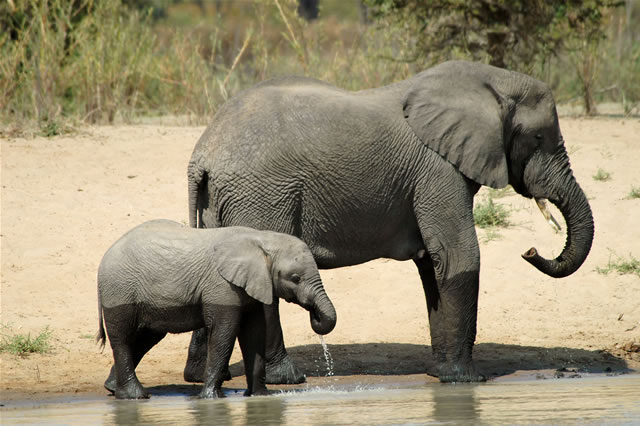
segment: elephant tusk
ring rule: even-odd
[[[536,198],[535,201],[542,214],[551,227],[553,228],[555,232],[559,232],[561,230],[561,226],[548,210],[546,204],[545,199],[540,198]]]

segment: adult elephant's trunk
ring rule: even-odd
[[[320,287],[314,287],[313,295],[311,297],[311,305],[309,308],[311,326],[315,333],[322,335],[327,334],[333,330],[337,321],[337,315],[334,306],[326,294],[323,287],[319,286]]]
[[[549,200],[558,207],[564,217],[567,227],[567,236],[564,249],[557,258],[550,260],[541,257],[533,247],[521,256],[542,272],[554,278],[566,277],[574,272],[582,265],[590,250],[594,234],[594,226],[592,214],[587,198],[575,179],[568,165],[568,159],[559,172],[560,177],[556,176],[548,185]],[[561,156],[566,158],[566,153],[562,152]],[[553,176],[553,170],[550,170],[551,176]],[[554,169],[553,164],[549,168]]]

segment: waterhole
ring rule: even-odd
[[[389,377],[388,382],[373,386],[352,385],[308,388],[302,391],[272,391],[272,395],[246,398],[241,396],[242,392],[227,392],[228,398],[216,400],[201,400],[192,396],[178,395],[154,395],[147,401],[118,401],[106,396],[91,400],[61,400],[54,403],[44,403],[32,400],[6,404],[0,411],[3,424],[227,424],[231,425],[264,424],[298,425],[303,424],[426,424],[453,423],[523,423],[546,424],[561,423],[640,424],[640,375],[623,375],[616,377],[584,377],[577,379],[564,378],[543,380],[494,381],[481,384],[444,384],[436,383],[399,387],[393,384],[393,376]]]

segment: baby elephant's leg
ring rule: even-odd
[[[239,342],[243,357],[247,384],[247,390],[244,396],[259,395],[268,395],[269,393],[265,384],[266,380],[265,363],[265,351],[266,329],[263,305],[244,315],[239,335]]]
[[[104,309],[104,317],[105,323],[113,353],[115,365],[114,364],[116,378],[115,395],[116,399],[138,399],[149,398],[149,394],[144,389],[140,383],[135,373],[135,369],[136,363],[133,349],[136,335],[134,330],[135,324],[131,325],[131,321],[123,320],[123,318],[134,319],[136,314],[134,306],[121,306],[116,308]]]
[[[136,368],[140,361],[146,353],[166,336],[166,333],[149,330],[141,330],[133,340],[132,349],[134,369]],[[114,393],[117,385],[116,374],[116,366],[113,365],[109,375],[104,384],[104,387],[111,392]]]
[[[206,371],[203,388],[200,395],[201,398],[222,398],[224,395],[221,388],[226,376],[225,373],[228,369],[228,365],[239,329],[241,314],[241,307],[237,306],[223,306],[219,305],[214,307],[204,305],[203,312],[209,333],[208,340],[208,351]]]

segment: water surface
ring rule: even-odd
[[[496,381],[483,384],[446,384],[432,383],[402,387],[349,385],[310,388],[302,391],[276,392],[271,396],[244,398],[240,392],[229,391],[227,398],[219,400],[203,400],[183,395],[155,396],[145,401],[117,401],[110,397],[81,401],[73,400],[55,403],[12,403],[0,410],[2,424],[227,424],[234,425],[257,424],[282,424],[287,425],[314,424],[380,424],[503,423],[601,423],[640,424],[640,375],[624,375],[616,377],[589,377],[540,380]]]

